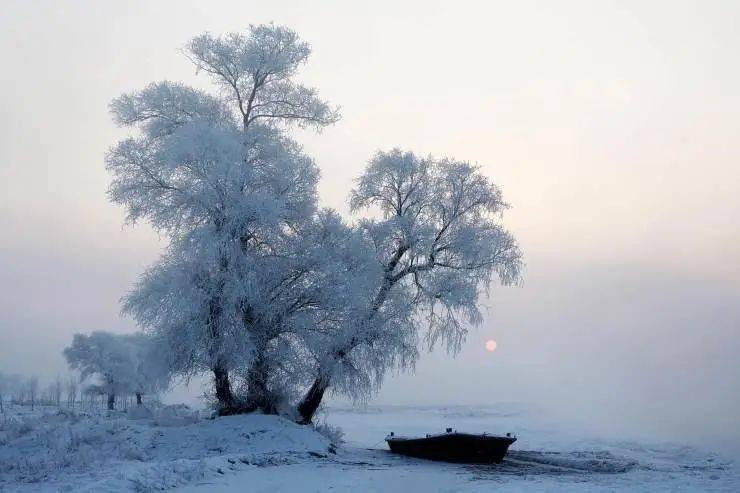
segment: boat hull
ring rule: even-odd
[[[459,433],[448,433],[443,435],[437,435],[420,438],[387,437],[386,441],[393,452],[414,457],[447,462],[484,464],[485,463],[501,463],[510,445],[517,440],[513,437],[505,437]]]

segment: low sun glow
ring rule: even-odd
[[[493,339],[489,339],[486,343],[485,346],[487,351],[491,352],[495,351],[497,347],[497,343]]]

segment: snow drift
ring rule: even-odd
[[[288,464],[301,458],[322,457],[335,449],[329,440],[310,427],[302,426],[276,416],[250,415],[205,419],[185,406],[169,406],[148,412],[136,411],[137,419],[122,412],[99,414],[47,409],[31,415],[5,417],[0,424],[0,491],[10,485],[17,491],[119,491],[123,490],[146,491],[167,489],[231,471],[270,465]]]

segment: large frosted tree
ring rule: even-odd
[[[171,82],[160,82],[114,100],[111,106],[115,121],[138,132],[117,144],[108,154],[107,165],[113,176],[110,199],[127,207],[129,221],[146,220],[170,241],[160,260],[147,270],[124,300],[124,310],[169,346],[171,370],[184,375],[211,371],[221,414],[255,410],[275,412],[280,402],[293,401],[301,421],[310,422],[328,389],[359,398],[377,389],[387,370],[413,368],[423,342],[432,347],[440,342],[452,353],[459,348],[469,325],[480,323],[479,299],[495,279],[506,285],[518,281],[522,257],[515,240],[501,225],[500,218],[506,207],[498,188],[474,166],[457,160],[422,157],[396,149],[375,155],[350,194],[354,212],[370,210],[372,215],[350,226],[335,213],[317,208],[318,167],[287,134],[289,126],[320,128],[337,120],[338,115],[316,92],[297,83],[294,76],[311,51],[290,29],[271,25],[252,27],[246,33],[215,37],[207,34],[194,38],[184,50],[189,59],[216,84],[212,94]]]
[[[123,140],[108,153],[107,166],[114,177],[109,193],[113,201],[127,206],[129,221],[144,219],[171,241],[166,253],[145,274],[125,300],[124,307],[144,327],[169,341],[175,370],[184,374],[212,371],[220,410],[226,414],[263,405],[238,401],[231,382],[235,369],[263,364],[260,359],[276,333],[288,332],[314,304],[304,294],[311,289],[307,277],[316,261],[301,239],[317,228],[316,185],[319,170],[283,130],[290,125],[319,128],[337,121],[338,113],[318,97],[315,91],[294,81],[295,74],[311,52],[292,30],[271,25],[251,27],[246,34],[233,33],[221,38],[204,34],[190,41],[185,51],[198,70],[208,74],[218,90],[213,95],[173,82],[160,82],[114,100],[110,108],[118,124],[139,129],[138,135]],[[265,382],[268,369],[252,371],[252,391]]]

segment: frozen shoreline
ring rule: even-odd
[[[152,416],[133,419],[123,413],[88,415],[81,413],[38,412],[30,421],[0,428],[0,491],[148,491],[167,489],[190,492],[219,491],[376,491],[389,492],[438,491],[511,491],[740,491],[740,473],[735,465],[718,455],[677,444],[655,444],[624,440],[593,439],[543,419],[541,415],[516,406],[428,408],[390,407],[329,409],[324,418],[328,424],[343,428],[346,442],[336,449],[330,440],[311,429],[274,416],[250,415],[204,420],[183,407],[165,408]],[[382,439],[388,431],[403,431],[410,434],[438,431],[445,424],[465,431],[516,432],[520,438],[501,465],[482,466],[446,464],[403,457],[390,453]]]

